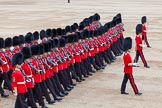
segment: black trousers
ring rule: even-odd
[[[9,81],[11,82],[11,77],[13,70],[10,70],[7,72]],[[8,87],[8,85],[5,81],[3,87]]]
[[[0,75],[0,93],[3,94],[4,92],[4,91],[1,85],[2,85],[3,80],[2,75],[1,73]]]
[[[145,67],[146,65],[147,67],[147,63],[143,54],[143,51],[141,50],[136,50],[136,55],[134,61],[136,63],[137,63],[139,59],[139,55],[141,59]]]
[[[38,108],[34,99],[34,97],[33,93],[32,88],[27,88],[28,92],[27,93],[27,100],[30,107],[31,105],[31,108]]]
[[[90,62],[96,70],[99,70],[100,69],[98,65],[96,64],[95,60],[95,56],[90,56],[89,58]]]
[[[60,92],[64,92],[64,90],[62,86],[61,85],[58,75],[58,73],[56,73],[55,75],[54,73],[53,80],[54,80],[57,87]]]
[[[15,108],[28,108],[27,102],[25,101],[26,99],[26,95],[25,97],[26,93],[20,93],[22,94],[18,94],[16,100],[15,104]]]
[[[51,97],[49,95],[47,86],[45,80],[43,80],[40,84],[41,89],[47,101],[47,102],[51,101]]]
[[[45,81],[48,88],[52,95],[54,99],[58,96],[57,95],[51,80],[49,79],[51,78],[47,78]]]
[[[134,81],[133,75],[131,74],[124,74],[124,76],[121,87],[121,92],[125,92],[126,86],[128,80],[128,78],[130,82],[135,94],[139,93],[138,92],[137,86],[136,85]]]
[[[2,72],[2,77],[4,81],[4,82],[10,91],[12,91],[11,81],[9,79],[8,74],[9,73],[5,72],[3,74]],[[2,85],[3,84],[0,85],[1,87]]]
[[[150,46],[148,41],[147,36],[142,36],[142,41],[143,39],[146,44],[148,48]]]
[[[40,83],[35,83],[35,85],[33,89],[35,95],[37,100],[38,100],[38,102],[40,106],[44,106],[45,104],[43,99],[42,92],[40,85]]]
[[[81,79],[82,79],[82,76],[80,64],[79,62],[76,62],[74,65],[76,72],[77,76]]]

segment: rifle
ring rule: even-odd
[[[8,59],[11,63],[12,59],[9,55],[4,52],[3,53],[6,58],[8,58]]]
[[[41,66],[39,61],[38,60],[37,58],[36,60],[38,64],[40,70],[41,68],[42,71],[40,71],[41,74],[45,73],[43,71],[44,70],[42,66]]]
[[[6,63],[5,60],[4,62],[0,56],[0,65],[2,65]]]
[[[51,67],[47,64],[48,63],[43,60],[45,59],[42,59],[43,64],[45,64],[47,70],[48,69]]]
[[[70,60],[70,58],[68,54],[67,55],[67,51],[66,53],[62,48],[61,50],[63,51],[64,55],[67,59],[68,60]]]
[[[30,79],[29,79],[25,72],[21,67],[20,70],[21,72],[25,78],[25,79],[26,82],[30,82],[32,80]]]
[[[55,56],[58,62],[58,63],[62,63],[62,60],[58,57],[54,51],[53,52],[53,53]]]
[[[50,59],[46,58],[47,62],[48,62],[52,64],[52,66],[56,66],[57,65],[54,61],[52,57],[49,55],[47,55],[51,58]]]
[[[37,70],[36,67],[29,63],[30,68],[32,68],[35,72],[36,74],[41,72],[43,70]]]
[[[78,51],[77,53],[72,45],[71,48],[73,51],[76,56],[78,53]]]

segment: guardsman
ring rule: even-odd
[[[31,49],[28,47],[24,47],[21,51],[21,52],[24,56],[23,63],[21,65],[21,71],[23,71],[26,79],[26,85],[28,93],[27,91],[27,97],[28,105],[32,107],[30,108],[38,108],[34,99],[34,97],[33,90],[32,90],[34,87],[34,81],[33,77],[32,70],[29,65],[31,56],[32,56]]]
[[[38,45],[39,41],[38,43],[39,37],[39,33],[40,32],[36,31],[33,33],[34,39],[33,45]]]
[[[41,44],[42,43],[43,43],[47,41],[47,35],[45,30],[41,30],[40,33]]]
[[[40,106],[42,106],[42,108],[47,108],[47,105],[46,107],[45,103],[43,99],[42,90],[41,83],[42,81],[40,72],[43,71],[39,69],[39,66],[37,60],[36,62],[38,51],[39,51],[39,47],[35,45],[32,45],[31,47],[32,55],[31,60],[29,64],[29,65],[32,70],[33,77],[35,82],[34,89],[33,88],[36,97]]]
[[[12,65],[12,57],[13,55],[10,49],[13,43],[12,40],[12,38],[8,37],[10,38],[6,38],[5,41],[5,50],[4,54],[7,60],[7,62],[9,66],[9,71],[7,72],[9,80],[8,82],[7,80],[7,83],[12,83],[11,82],[11,76],[14,69],[14,67]],[[4,84],[4,88],[7,88],[8,89],[7,85],[5,81]],[[11,91],[11,86],[10,89]],[[12,84],[8,84],[10,85]]]
[[[136,39],[135,37],[136,45],[136,55],[134,61],[136,64],[138,61],[140,55],[140,57],[144,65],[144,67],[149,68],[151,67],[149,66],[148,65],[143,54],[143,51],[142,51],[145,46],[146,45],[142,44],[142,24],[138,24],[136,27]]]
[[[146,47],[151,48],[147,39],[147,20],[146,16],[144,16],[141,18],[142,28],[142,40],[144,40],[144,43],[148,46]]]
[[[23,35],[19,35],[20,42],[19,46],[20,52],[24,46],[25,48],[25,42],[26,44],[25,39],[25,37]]]
[[[55,64],[52,60],[51,57],[50,59],[48,54],[51,50],[51,47],[49,41],[48,41],[44,43],[43,42],[44,52],[42,55],[42,60],[43,66],[45,70],[45,77],[46,77],[44,81],[45,81],[46,84],[48,89],[49,89],[52,94],[53,98],[58,101],[62,100],[62,98],[58,96],[57,95],[53,85],[53,81],[52,83],[51,79],[53,75],[53,72],[52,67],[56,65]]]
[[[17,96],[15,104],[15,108],[28,108],[27,102],[25,101],[26,99],[27,89],[26,85],[25,78],[21,71],[21,65],[23,61],[23,54],[21,53],[17,53],[13,55],[12,62],[12,66],[13,66],[15,67],[13,72],[12,75],[12,84],[13,92],[17,93]]]
[[[33,38],[34,37],[32,33],[30,32],[29,32],[25,35],[25,39],[26,45],[25,46],[31,47],[32,46]]]
[[[14,36],[13,39],[13,47],[15,48],[12,49],[12,53],[15,54],[19,52],[20,50],[19,46],[20,44],[20,38],[18,36]]]
[[[132,59],[130,53],[130,51],[132,47],[132,39],[129,37],[128,37],[124,39],[123,49],[124,53],[123,57],[124,65],[124,76],[121,87],[121,94],[126,94],[126,95],[130,94],[125,91],[127,82],[129,78],[129,80],[130,82],[135,94],[137,95],[141,95],[143,94],[139,92],[135,83],[133,76],[133,71],[132,67],[137,65],[136,63],[132,63]]]
[[[9,95],[5,93],[2,87],[3,79],[6,83],[6,84],[10,82],[8,77],[7,72],[9,71],[9,67],[7,63],[7,59],[5,57],[3,53],[3,48],[5,47],[5,43],[3,38],[0,38],[0,92],[2,97],[8,97]]]

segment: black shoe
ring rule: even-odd
[[[68,87],[64,90],[69,91],[73,90],[72,89]]]
[[[143,94],[139,92],[134,95],[137,95],[139,96]]]
[[[5,86],[2,88],[8,90],[10,89],[6,86]]]
[[[67,86],[72,89],[75,87],[71,85]]]
[[[150,68],[150,66],[146,65],[148,66],[143,66],[146,68]]]
[[[95,73],[95,70],[90,71],[93,73]]]
[[[84,75],[85,78],[90,77],[88,75]]]
[[[66,95],[70,94],[66,91],[63,91],[64,96],[65,95]]]
[[[9,96],[8,94],[4,92],[4,93],[1,94],[1,96],[5,98]]]
[[[48,108],[45,104],[41,107],[44,108]]]
[[[105,69],[105,66],[100,67],[103,69]]]
[[[52,104],[56,102],[54,100],[50,100],[49,102],[48,100],[48,104]]]
[[[61,101],[62,99],[62,98],[58,96],[54,99],[57,101]]]
[[[83,78],[80,79],[83,81],[85,81],[85,79]]]
[[[66,95],[60,92],[59,95],[60,97],[64,97]]]
[[[151,48],[151,46],[146,46],[149,48]]]
[[[94,74],[90,73],[87,75],[91,76]]]
[[[76,82],[80,82],[82,81],[78,78],[77,77]]]
[[[76,86],[76,84],[74,83],[72,83],[72,86]]]
[[[129,95],[128,94],[130,93],[125,92],[121,92],[121,94]]]

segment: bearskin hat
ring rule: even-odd
[[[59,40],[57,39],[53,39],[54,43],[54,47],[58,47],[59,45]]]
[[[76,30],[75,26],[73,25],[71,25],[71,28],[72,32],[75,32]]]
[[[39,51],[39,49],[38,45],[32,45],[31,48],[32,55],[37,55]]]
[[[33,33],[34,39],[35,40],[39,40],[39,33],[40,32],[36,31]]]
[[[20,44],[24,44],[26,41],[25,42],[25,37],[23,35],[19,35],[20,43]]]
[[[65,47],[65,42],[66,44],[65,38],[60,38],[59,43],[60,41],[59,46],[60,47]]]
[[[52,37],[52,30],[50,28],[46,30],[47,37]]]
[[[41,41],[42,39],[47,37],[46,31],[45,30],[41,30],[40,33],[40,37]]]
[[[124,40],[123,47],[123,51],[126,51],[132,48],[132,41],[131,37],[126,37]]]
[[[141,18],[141,22],[142,24],[146,23],[147,19],[146,16],[144,16]]]
[[[5,42],[3,38],[0,38],[0,48],[4,48],[5,46]]]
[[[78,28],[79,28],[79,31],[84,30],[84,26],[85,28],[84,23],[81,23]]]
[[[14,36],[13,39],[13,46],[21,45],[20,44],[20,40],[18,36]]]
[[[72,37],[74,37],[73,34],[71,34],[67,36],[68,40],[68,43],[72,43],[74,38]]]
[[[42,44],[38,44],[39,50],[38,54],[41,55],[44,53],[44,45]]]
[[[142,24],[137,24],[136,29],[136,35],[139,35],[137,34],[142,33]]]
[[[11,47],[13,43],[13,42],[12,38],[9,37],[5,39],[5,47]]]
[[[96,21],[100,20],[100,16],[97,12],[94,16],[94,20]]]
[[[65,27],[66,34],[68,32],[72,32],[71,28],[72,27],[68,25],[68,26]]]
[[[30,58],[32,55],[31,48],[29,47],[24,47],[24,49],[23,47],[21,51],[24,56],[24,60]]]
[[[12,60],[12,66],[20,65],[24,62],[23,61],[24,58],[22,53],[17,53],[13,55]]]
[[[57,30],[57,35],[60,36],[62,31],[62,29],[61,28],[57,28],[56,32]]]
[[[82,32],[83,36],[83,39],[85,39],[89,37],[89,31],[87,29]]]
[[[49,50],[49,44],[50,43],[47,42],[43,43],[44,48],[44,52],[48,52]]]
[[[79,27],[77,23],[73,23],[73,25],[74,25],[77,30],[78,28]]]
[[[73,39],[74,37],[73,42],[78,42],[78,35],[76,34],[74,34],[73,37]]]
[[[62,37],[64,35],[66,35],[66,33],[65,29],[62,29],[61,32]]]
[[[26,44],[27,43],[32,43],[32,42],[34,39],[34,37],[32,33],[30,32],[28,32],[25,37]]]
[[[57,36],[57,32],[56,29],[52,29],[52,38],[53,38]]]

